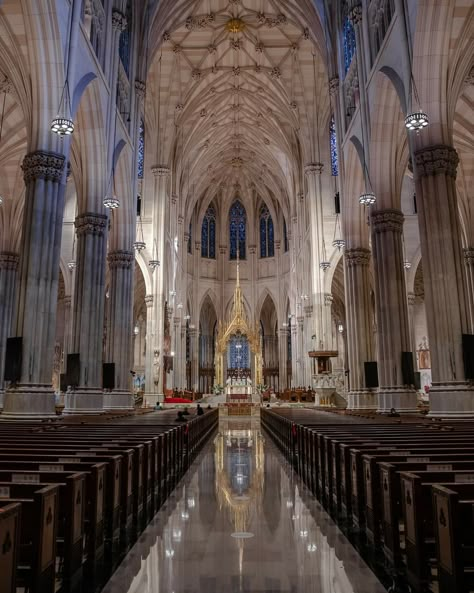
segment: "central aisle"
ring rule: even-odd
[[[207,446],[108,583],[102,593],[387,593],[384,588],[329,517],[308,493],[306,488],[285,461],[269,438],[261,433],[259,420],[221,419],[218,434]]]

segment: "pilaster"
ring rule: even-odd
[[[7,338],[11,335],[14,317],[18,275],[19,255],[11,252],[0,252],[0,413],[3,408],[4,398],[4,378],[6,346]]]

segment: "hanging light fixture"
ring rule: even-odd
[[[51,132],[57,134],[60,138],[64,138],[66,136],[72,135],[74,131],[74,123],[71,116],[71,108],[68,79],[66,79],[63,89],[59,106],[58,113],[51,123]]]
[[[149,260],[148,264],[153,271],[158,267],[160,266],[160,262],[157,257],[157,248],[156,239],[154,239],[152,258],[152,259]]]
[[[403,265],[406,270],[409,270],[412,266],[411,262],[407,260],[405,260]]]
[[[75,232],[73,235],[72,251],[71,254],[71,259],[67,264],[68,267],[71,272],[76,268],[76,263],[74,255],[75,247]]]
[[[429,125],[429,119],[426,113],[421,110],[408,114],[405,119],[405,124],[406,128],[410,131],[414,131],[418,132]]]
[[[120,205],[120,201],[116,195],[115,186],[115,168],[114,155],[112,155],[112,170],[107,191],[103,201],[104,208],[105,207],[112,210],[117,209]],[[113,143],[114,150],[115,149],[116,137],[117,117],[117,113],[115,112]]]
[[[345,245],[345,241],[342,237],[341,227],[339,218],[339,214],[336,214],[335,228],[334,233],[334,237],[332,243],[333,247],[337,248],[340,251]],[[339,234],[338,232],[339,229]]]
[[[376,197],[374,193],[369,191],[367,191],[362,194],[361,194],[359,198],[359,202],[361,205],[370,206],[376,203]]]
[[[0,144],[2,139],[3,131],[3,127],[5,110],[6,100],[6,96],[7,92],[5,86],[4,93],[4,98],[3,103],[1,120],[0,125]],[[2,205],[4,200],[2,195],[0,193],[0,205]]]
[[[137,228],[137,235],[136,239],[137,239],[133,244],[133,248],[139,253],[142,251],[146,248],[146,244],[144,240],[142,223],[141,216],[138,217]]]
[[[324,236],[322,242],[322,251],[321,253],[322,257],[321,261],[319,265],[321,269],[325,272],[329,269],[331,265],[327,258],[325,246]]]

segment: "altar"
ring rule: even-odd
[[[238,379],[228,378],[226,384],[226,388],[225,390],[227,402],[246,401],[245,402],[251,401],[252,393],[252,383],[250,379],[246,378]]]

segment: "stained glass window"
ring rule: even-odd
[[[131,3],[128,1],[126,14],[127,24],[126,28],[121,33],[119,40],[119,56],[127,76],[129,76],[130,72],[130,65],[131,43],[132,21],[132,12]]]
[[[145,139],[145,133],[144,122],[143,117],[140,122],[137,152],[138,154],[138,178],[143,180],[144,174],[144,161]]]
[[[330,121],[329,133],[330,137],[331,168],[332,174],[334,176],[338,176],[338,158],[337,145],[336,130],[334,114],[333,114]]]
[[[237,252],[239,249],[239,259],[246,259],[246,213],[245,209],[239,200],[236,200],[233,204],[230,210],[229,217],[230,249],[230,259],[233,260],[237,259]]]
[[[289,248],[289,244],[288,237],[286,221],[287,220],[283,219],[283,227],[284,247],[284,252],[288,252]]]
[[[209,206],[203,219],[201,237],[201,256],[205,258],[215,259],[216,225],[216,213],[213,205]]]
[[[187,250],[188,254],[192,254],[192,222],[190,222],[189,225],[189,236],[187,246]]]
[[[349,70],[356,48],[356,42],[355,31],[353,26],[348,16],[345,16],[343,24],[343,46],[344,64],[345,74]]]
[[[272,218],[267,206],[264,204],[260,211],[260,258],[274,257],[274,230]]]
[[[228,348],[228,368],[233,369],[245,369],[250,368],[249,345],[247,338],[242,335],[238,334],[230,337]]]

